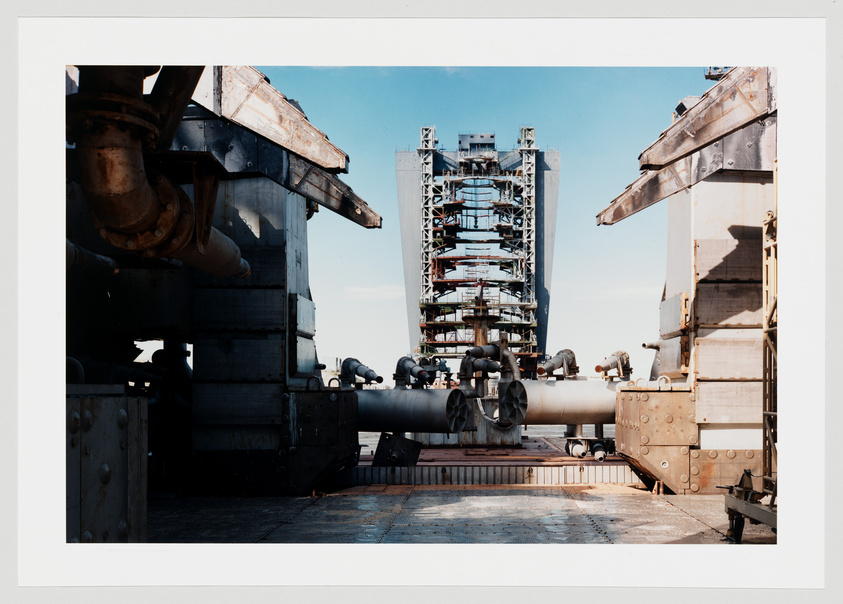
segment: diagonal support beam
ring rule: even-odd
[[[192,98],[195,102],[215,114],[252,131],[287,150],[300,156],[331,173],[347,173],[348,155],[329,141],[327,136],[309,122],[304,114],[287,100],[283,94],[271,86],[263,74],[251,66],[207,66],[204,71]]]
[[[747,126],[736,132],[658,170],[649,170],[644,173],[597,215],[597,225],[612,225],[676,193],[683,191],[711,175],[724,170],[772,172],[776,153],[777,118],[772,116]]]
[[[756,120],[776,112],[776,69],[764,67],[736,67],[728,72],[718,83],[704,94],[701,100],[665,131],[659,139],[641,153],[639,160],[640,169],[658,169],[689,155]]]
[[[356,195],[350,187],[340,181],[338,177],[328,173],[297,157],[289,155],[289,181],[296,183],[291,190],[320,205],[366,228],[382,228],[382,218],[369,207],[367,203]]]
[[[366,228],[381,228],[381,217],[335,175],[299,157],[243,128],[198,107],[189,107],[185,117],[175,135],[171,153],[177,157],[188,152],[210,154],[220,164],[220,169],[230,175],[264,175],[280,185]]]

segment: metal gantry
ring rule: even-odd
[[[460,357],[466,347],[474,342],[473,325],[463,320],[468,308],[473,308],[475,296],[480,296],[497,309],[501,317],[489,337],[497,340],[506,331],[512,348],[521,356],[534,356],[537,352],[536,324],[537,224],[536,146],[534,127],[521,128],[520,147],[508,154],[506,166],[502,166],[494,141],[494,134],[460,134],[460,146],[454,162],[434,170],[436,140],[434,127],[422,127],[419,151],[421,184],[420,283],[420,354],[444,357]]]

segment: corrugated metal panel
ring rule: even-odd
[[[524,485],[549,486],[571,484],[627,484],[640,482],[628,466],[619,464],[593,465],[557,466],[423,466],[396,468],[361,466],[350,469],[346,478],[348,486],[379,484],[398,485]]]

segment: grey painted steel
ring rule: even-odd
[[[417,432],[452,433],[459,432],[464,429],[468,415],[468,402],[461,390],[451,389],[394,389],[390,390],[361,390],[357,392],[358,400],[358,426],[360,431]]]
[[[252,131],[220,118],[200,107],[189,107],[180,125],[170,149],[177,152],[210,153],[229,175],[264,175],[288,189],[366,228],[381,228],[381,218],[358,196],[336,176],[313,164],[291,154],[285,149],[266,140]]]
[[[524,402],[526,399],[526,412],[521,423],[527,425],[551,424],[605,424],[614,422],[616,389],[623,381],[578,380],[521,380],[513,381],[500,396],[501,414],[511,421],[520,417]]]

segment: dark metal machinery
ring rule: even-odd
[[[315,307],[308,288],[306,224],[317,203],[367,228],[380,228],[380,217],[334,175],[345,170],[347,158],[252,67],[67,67],[67,451],[68,541],[143,541],[147,487],[153,492],[217,494],[302,494],[358,459],[356,392],[323,385],[314,343]],[[254,119],[253,91],[275,108],[278,120]],[[161,340],[164,346],[147,362],[138,362],[138,341]],[[153,75],[157,79],[145,95],[144,86]]]

